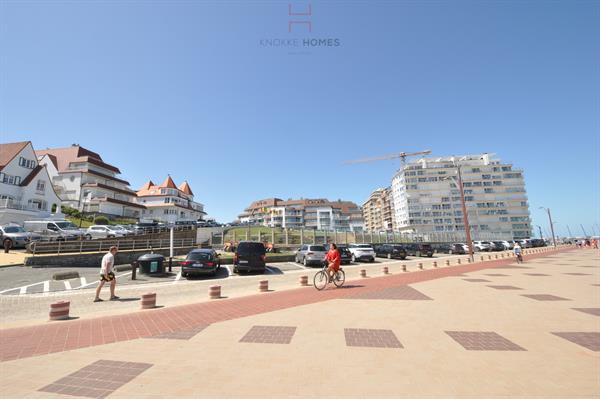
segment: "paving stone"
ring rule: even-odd
[[[344,329],[346,344],[347,346],[358,347],[394,348],[403,348],[402,344],[399,341],[392,330],[376,329],[348,328]]]
[[[352,295],[347,298],[351,299],[369,299],[392,300],[433,300],[431,298],[410,286],[404,285],[406,286],[391,287],[376,291]]]
[[[168,332],[153,336],[147,338],[156,339],[171,339],[188,340],[192,338],[200,332],[204,330],[209,325],[201,325],[191,329],[183,330]]]
[[[573,308],[573,310],[597,316],[600,316],[600,308]]]
[[[504,351],[525,351],[525,349],[498,334],[494,332],[474,331],[445,331],[447,334],[467,350],[481,350]]]
[[[464,281],[471,282],[491,282],[490,280],[475,278],[471,278],[469,279],[463,279]]]
[[[99,360],[38,390],[42,392],[55,393],[66,395],[95,398],[103,398],[109,395],[119,388],[139,375],[152,366],[152,364],[146,363],[139,363],[108,360]],[[127,376],[126,380],[122,377]]]
[[[284,326],[253,326],[240,340],[239,342],[252,343],[260,343],[283,344],[289,344],[295,332],[296,327]]]
[[[493,288],[499,290],[521,290],[523,289],[518,287],[507,285],[488,285],[488,287]]]
[[[532,276],[549,276],[551,275],[540,273],[524,273],[525,275]]]
[[[596,352],[600,351],[600,332],[551,332],[555,335],[581,346]]]
[[[530,298],[535,300],[542,301],[566,301],[571,299],[564,298],[548,294],[523,294],[522,296]]]

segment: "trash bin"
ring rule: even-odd
[[[157,254],[144,254],[138,258],[139,268],[139,272],[143,274],[154,275],[161,275],[165,273],[164,266],[164,256]]]

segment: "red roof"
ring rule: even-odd
[[[169,174],[166,179],[164,181],[159,187],[164,188],[170,188],[175,189],[177,188],[174,182],[170,176]]]
[[[193,195],[193,193],[187,181],[184,181],[179,187],[178,186],[179,190],[186,194],[191,195]]]
[[[15,158],[31,141],[25,141],[23,142],[10,143],[4,144],[0,144],[0,171]]]
[[[100,155],[78,145],[74,145],[66,148],[58,148],[42,150],[36,150],[37,156],[50,155],[55,156],[57,168],[59,172],[64,172],[68,171],[69,165],[76,162],[88,162],[102,167],[113,172],[120,174],[120,170],[115,166],[105,163],[102,159]]]

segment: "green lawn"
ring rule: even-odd
[[[81,228],[87,228],[95,224],[94,222],[91,222],[85,219],[82,219],[66,215],[66,219],[70,221],[77,226],[81,226]],[[124,224],[135,224],[136,222],[135,220],[131,219],[115,219],[109,221],[110,226],[111,225]]]

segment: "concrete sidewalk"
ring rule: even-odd
[[[266,397],[289,398],[427,398],[536,397],[540,398],[597,397],[600,390],[600,337],[600,273],[597,252],[584,251],[546,252],[543,257],[530,257],[522,266],[503,260],[348,281],[348,288],[318,292],[312,288],[298,289],[80,321],[76,320],[1,331],[0,395],[9,398],[33,397],[188,398],[245,398]]]

